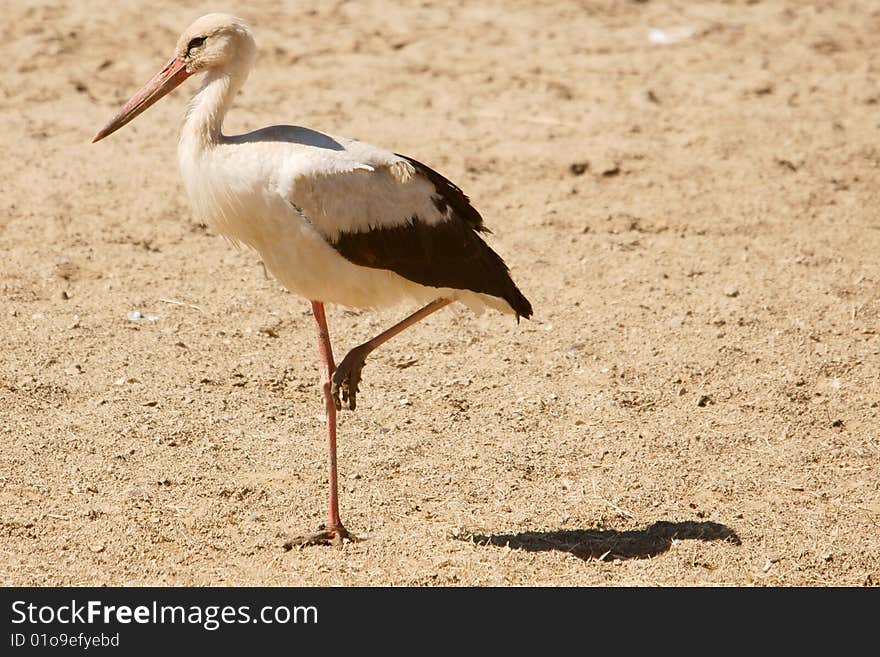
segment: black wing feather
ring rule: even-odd
[[[401,155],[435,186],[435,195],[431,198],[438,210],[448,218],[432,225],[415,215],[408,223],[389,228],[373,229],[365,232],[340,234],[333,246],[344,257],[357,265],[390,270],[414,282],[427,286],[469,290],[501,298],[508,302],[518,317],[532,317],[532,306],[511,279],[508,268],[500,256],[489,247],[480,236],[479,232],[489,232],[480,215],[460,188],[437,172],[411,158]]]

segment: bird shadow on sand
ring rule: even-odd
[[[676,540],[726,541],[738,546],[742,543],[735,531],[723,524],[709,521],[686,521],[680,522],[658,521],[643,529],[620,531],[608,529],[592,530],[527,531],[514,534],[472,535],[469,539],[480,545],[490,545],[534,552],[555,550],[572,554],[584,560],[627,560],[653,557],[669,550]]]

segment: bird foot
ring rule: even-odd
[[[350,410],[356,410],[356,396],[366,358],[372,349],[366,345],[362,345],[351,350],[343,359],[336,368],[333,374],[331,384],[331,392],[337,410],[341,410],[344,401]]]
[[[291,536],[288,537],[284,544],[285,550],[290,550],[295,547],[303,547],[313,545],[329,545],[337,547],[341,547],[347,542],[352,542],[358,539],[352,535],[341,524],[333,526],[321,525],[317,532]]]

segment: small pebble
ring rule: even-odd
[[[127,319],[131,321],[136,321],[145,320],[150,322],[154,322],[158,320],[159,316],[155,314],[149,313],[145,314],[138,310],[132,310],[127,313]]]

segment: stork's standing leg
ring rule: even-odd
[[[336,448],[336,411],[342,407],[339,396],[341,390],[343,400],[348,402],[350,409],[355,410],[357,388],[366,357],[375,349],[416,322],[451,303],[450,299],[439,299],[434,301],[370,340],[351,350],[339,365],[335,367],[323,303],[312,300],[312,308],[315,319],[319,353],[321,361],[321,386],[324,394],[328,433],[329,459],[329,521],[315,533],[290,537],[285,545],[288,549],[298,545],[329,544],[342,546],[343,540],[352,538],[341,522],[338,505],[338,486]]]
[[[331,392],[333,401],[336,409],[341,410],[342,406],[339,396],[341,391],[343,401],[347,402],[350,410],[354,410],[356,406],[356,396],[361,378],[361,373],[367,357],[372,351],[410,326],[431,314],[451,303],[450,299],[441,298],[430,303],[395,325],[366,342],[352,349],[340,363],[333,374]]]
[[[331,389],[331,377],[335,368],[328,328],[323,303],[312,300],[312,308],[315,320],[319,354],[321,363],[321,385],[324,397],[328,436],[329,476],[329,520],[316,533],[292,537],[284,544],[288,549],[296,545],[325,544],[342,545],[344,539],[352,538],[341,522],[338,501],[338,486],[336,444],[336,413],[337,407]]]

